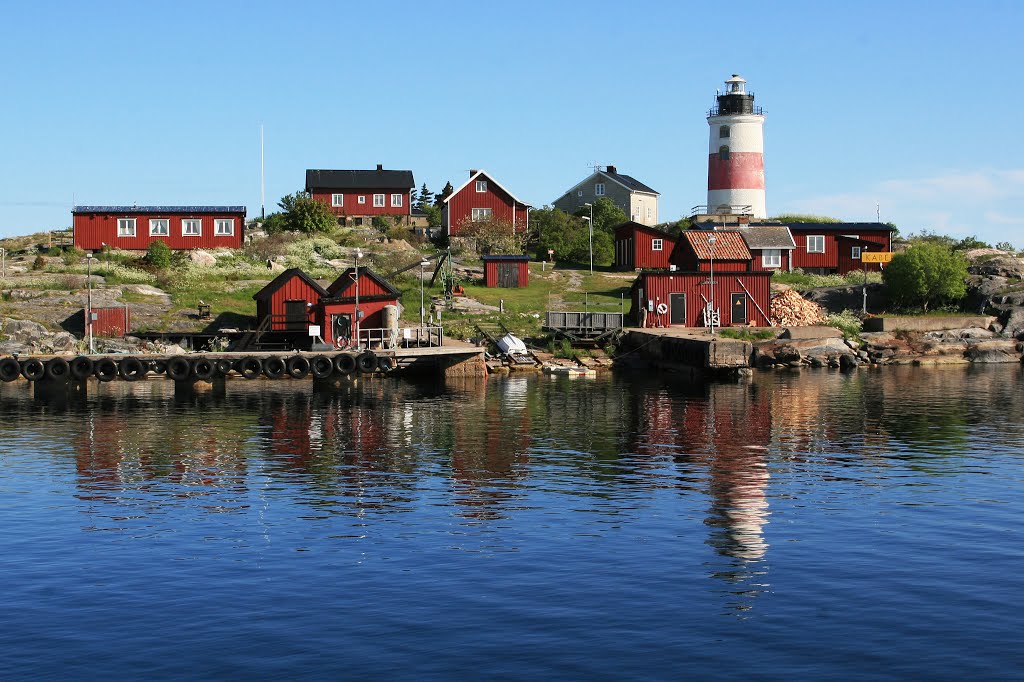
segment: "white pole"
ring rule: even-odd
[[[424,305],[424,269],[425,261],[421,260],[420,265],[420,276],[421,302],[420,309],[420,325],[421,331],[424,324],[424,316],[425,312]]]
[[[590,205],[589,237],[590,263],[590,274],[593,275],[593,208],[593,204]]]
[[[261,219],[265,219],[266,216],[265,211],[265,177],[264,154],[264,128],[262,122],[260,126],[261,162]]]
[[[356,348],[357,350],[361,349],[360,340],[359,297],[359,285],[358,262],[362,255],[361,251],[357,250],[354,259],[355,285],[355,305],[354,309],[355,323],[355,332]]]
[[[91,278],[91,262],[94,255],[90,252],[86,254],[87,260],[87,287],[88,291],[87,298],[87,315],[86,323],[87,327],[90,353],[95,353],[93,335],[92,315]]]
[[[710,322],[711,334],[713,335],[715,331],[715,289],[713,265],[713,250],[716,239],[714,235],[709,236],[710,262]]]

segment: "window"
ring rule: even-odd
[[[583,190],[578,190],[577,192],[577,196],[580,197],[584,196],[583,195]]]
[[[652,251],[659,251],[663,250],[663,240],[659,238],[655,238],[657,239],[652,239]]]
[[[373,194],[373,207],[385,207],[385,194]]]
[[[331,195],[331,205],[334,207],[344,207],[344,194],[339,193],[335,193]]]
[[[202,223],[200,219],[182,219],[182,236],[201,236],[202,232]]]
[[[854,260],[859,260],[861,257],[861,246],[855,246],[851,248],[851,258]]]
[[[766,268],[780,268],[782,264],[781,249],[764,249],[762,252],[762,266]]]
[[[361,205],[363,205],[366,203],[366,199],[365,195],[359,195],[358,198],[357,203]]]
[[[391,194],[391,207],[403,207],[403,194]]]
[[[215,236],[232,236],[234,233],[234,219],[217,219],[215,222]]]
[[[477,193],[487,193],[487,180],[477,180],[475,184],[475,188]]]
[[[472,208],[472,221],[484,221],[492,219],[493,210],[490,208]]]
[[[647,207],[647,220],[651,220],[653,216],[653,210],[651,207]]]
[[[720,138],[730,138],[730,127],[727,125],[722,125],[719,130]]]
[[[595,196],[605,196],[605,183],[596,183],[594,188],[594,192]]]
[[[118,237],[136,237],[136,219],[132,218],[123,218],[118,220],[117,224],[118,226]]]
[[[150,219],[149,224],[149,232],[150,236],[169,236],[169,219]]]
[[[808,235],[806,243],[806,248],[808,253],[825,253],[825,239],[823,235]]]
[[[722,145],[719,149],[719,156],[720,160],[724,161],[728,161],[730,157],[730,151],[728,145]]]

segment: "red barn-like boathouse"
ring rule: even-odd
[[[101,251],[104,246],[124,250],[145,250],[153,241],[164,241],[171,249],[182,250],[220,248],[239,248],[243,244],[246,210],[245,206],[76,206],[73,210],[73,246],[89,251]]]

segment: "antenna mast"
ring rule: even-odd
[[[261,167],[261,220],[265,220],[265,181],[264,158],[264,127],[262,123],[260,125],[260,145]]]

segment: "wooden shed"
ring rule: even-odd
[[[323,332],[324,341],[340,347],[354,340],[356,324],[356,299],[358,294],[359,330],[381,329],[384,325],[384,308],[389,305],[397,306],[400,292],[382,277],[368,268],[358,268],[358,281],[355,268],[349,268],[328,287],[321,301],[318,313]]]
[[[317,307],[322,299],[328,295],[327,290],[299,268],[292,268],[284,271],[253,296],[257,303],[257,326],[268,331],[279,331],[296,332],[305,335],[308,331],[309,324],[317,324]]]
[[[618,226],[614,231],[615,249],[615,268],[623,270],[669,268],[670,257],[677,243],[677,237],[658,229],[637,222],[629,221]]]
[[[130,310],[126,305],[116,307],[92,307],[92,331],[94,337],[120,338],[126,336],[130,329]],[[88,313],[88,309],[83,309],[83,320]],[[83,326],[84,332],[88,334],[88,326]]]
[[[693,327],[706,327],[703,311],[712,297],[711,279],[709,272],[641,272],[631,289],[632,304],[630,316],[639,323],[641,309],[646,310],[646,327],[686,326]],[[714,276],[714,308],[720,312],[719,326],[770,326],[769,314],[771,271],[720,271],[716,270]]]
[[[526,288],[529,283],[529,255],[490,255],[482,257],[484,265],[484,283],[486,287],[517,288]]]

